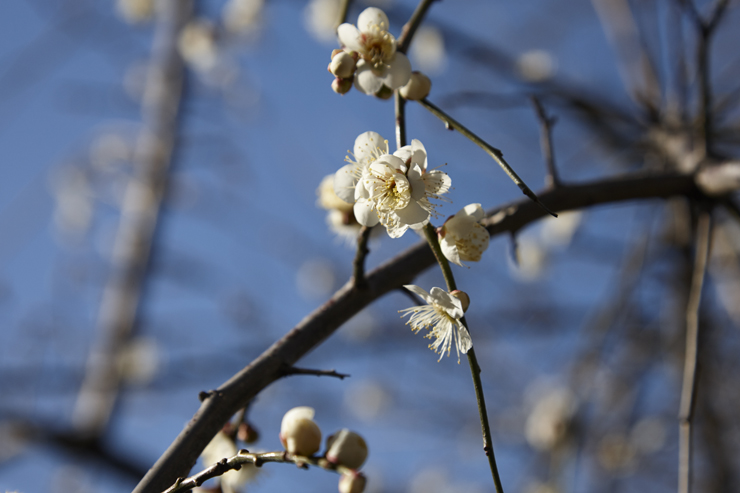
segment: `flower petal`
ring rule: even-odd
[[[382,80],[383,83],[392,89],[396,89],[405,85],[410,80],[412,70],[410,62],[404,53],[397,52],[383,75]]]
[[[412,163],[419,164],[422,170],[427,170],[427,154],[424,146],[418,139],[413,139],[411,144],[412,152]]]
[[[363,54],[367,51],[362,43],[361,33],[354,25],[347,23],[342,23],[337,29],[337,33],[340,43],[349,50],[358,52]]]
[[[457,348],[461,353],[466,354],[473,346],[472,339],[467,328],[463,325],[461,323],[458,327]]]
[[[419,200],[426,196],[426,184],[423,179],[422,173],[420,167],[417,165],[413,165],[406,175],[411,186],[411,197],[415,200]]]
[[[361,32],[373,32],[377,29],[383,31],[387,31],[389,28],[389,21],[387,16],[384,11],[376,7],[368,7],[358,16],[357,26]]]
[[[356,201],[353,211],[359,224],[370,227],[375,226],[379,221],[376,213],[371,206],[371,202],[363,199]]]
[[[411,200],[405,208],[394,211],[403,224],[410,225],[422,222],[429,218],[429,212],[420,206],[417,200]]]
[[[436,170],[422,174],[425,182],[427,195],[432,195],[434,194],[439,195],[448,192],[451,186],[451,180],[447,174],[441,171]]]
[[[403,287],[417,295],[423,299],[426,303],[431,304],[432,301],[434,301],[428,292],[422,288],[418,286],[414,285],[404,285]]]
[[[360,60],[357,65],[354,84],[357,89],[367,95],[373,95],[381,89],[383,85],[383,81],[374,74],[372,70],[372,67],[363,60]]]
[[[351,204],[355,202],[355,186],[358,180],[355,174],[355,165],[351,164],[348,164],[339,169],[334,176],[334,191],[337,196],[344,201]]]
[[[459,214],[463,212],[467,215],[474,217],[476,221],[482,220],[485,216],[485,214],[480,203],[474,203],[466,206],[457,214]]]
[[[453,235],[447,234],[444,238],[440,240],[440,247],[445,257],[451,262],[464,267],[464,264],[461,262],[457,247],[455,243]]]
[[[359,164],[367,164],[373,156],[377,148],[388,150],[388,143],[381,135],[376,132],[371,131],[367,131],[358,136],[355,141],[353,151],[355,158]]]
[[[453,296],[448,292],[438,287],[433,287],[430,293],[430,295],[434,301],[446,311],[449,316],[457,320],[463,316],[464,312],[462,308],[462,302],[457,298]]]

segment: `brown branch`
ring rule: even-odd
[[[283,376],[296,375],[307,375],[324,376],[328,376],[338,378],[341,380],[351,376],[348,374],[337,373],[335,369],[329,370],[321,370],[307,369],[295,367],[286,367],[283,371]]]
[[[184,84],[185,68],[177,47],[179,32],[191,14],[192,2],[181,0],[164,1],[158,12],[152,56],[147,76],[142,106],[143,126],[135,151],[134,174],[125,191],[113,252],[111,272],[104,289],[96,325],[98,340],[92,349],[88,360],[86,373],[75,407],[73,420],[80,433],[89,436],[98,436],[105,430],[115,405],[121,378],[117,364],[118,354],[133,333],[142,288],[145,281],[154,236],[172,157],[178,124],[178,113]]]
[[[353,275],[352,280],[354,284],[358,289],[362,289],[366,286],[365,277],[365,257],[369,254],[369,250],[367,246],[370,235],[373,227],[363,226],[358,234],[356,254],[353,263]]]
[[[701,211],[698,221],[696,233],[695,258],[690,291],[686,309],[686,342],[683,381],[679,414],[679,484],[678,489],[679,493],[689,493],[691,489],[692,470],[691,466],[692,446],[692,426],[696,397],[698,378],[699,330],[699,310],[703,285],[707,267],[711,235],[711,216],[709,211]]]
[[[403,26],[401,35],[399,37],[397,45],[397,51],[404,53],[408,50],[413,37],[416,31],[422,22],[424,17],[434,0],[421,0],[408,22]]]
[[[367,290],[356,290],[351,281],[337,291],[330,300],[307,316],[287,334],[206,398],[191,421],[149,471],[136,488],[134,493],[158,493],[173,484],[178,477],[185,476],[195,463],[200,453],[231,416],[271,383],[280,378],[286,365],[292,365],[312,349],[321,343],[353,316],[378,298],[411,282],[420,273],[435,263],[432,252],[424,240],[376,268],[367,275]],[[555,211],[560,211],[630,200],[700,195],[692,176],[673,174],[613,178],[577,185],[568,185],[543,193],[542,197]],[[486,225],[491,236],[519,230],[528,224],[545,216],[546,212],[528,198],[491,210]]]
[[[305,468],[308,464],[342,474],[355,474],[355,471],[344,466],[335,464],[323,458],[307,457],[290,454],[284,451],[280,452],[251,453],[243,449],[238,452],[234,457],[226,458],[197,474],[186,479],[178,478],[171,487],[167,488],[163,493],[174,493],[185,492],[200,486],[206,481],[232,470],[239,470],[243,465],[252,464],[259,467],[268,462],[279,463],[291,463]]]
[[[546,114],[545,110],[537,96],[532,96],[531,100],[535,109],[536,114],[540,123],[541,133],[541,145],[543,157],[545,161],[547,173],[545,184],[546,188],[552,188],[560,186],[561,184],[555,163],[555,159],[552,141],[552,129],[557,121],[557,117],[551,117]]]

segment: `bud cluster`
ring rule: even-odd
[[[361,493],[365,489],[366,479],[358,470],[366,460],[368,453],[368,448],[364,439],[358,434],[347,429],[342,429],[327,438],[325,457],[326,461],[335,467],[341,466],[344,470],[340,479],[338,488],[340,493]],[[279,438],[288,453],[295,455],[310,457],[320,450],[322,434],[320,428],[313,420],[315,413],[313,408],[303,406],[291,409],[283,417]]]

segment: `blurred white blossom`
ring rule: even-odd
[[[569,245],[577,231],[583,219],[583,213],[580,211],[568,211],[559,213],[557,218],[549,217],[543,221],[543,225],[540,234],[543,242],[546,246],[563,248]]]
[[[533,407],[527,418],[525,426],[525,436],[530,445],[536,449],[546,451],[551,450],[564,443],[571,429],[572,423],[578,408],[578,403],[575,395],[566,387],[554,386],[549,388],[538,390]]]
[[[339,13],[341,0],[310,0],[304,9],[304,24],[308,32],[319,41],[328,43],[336,40],[336,29],[338,25]]]
[[[228,0],[224,6],[222,12],[222,21],[227,31],[233,34],[242,35],[246,35],[251,34],[257,31],[261,25],[264,0]]]
[[[410,47],[410,57],[414,62],[414,66],[420,70],[426,73],[435,75],[440,73],[445,69],[447,62],[446,50],[443,36],[438,28],[430,26],[422,26],[417,30]]]
[[[215,28],[209,20],[203,19],[193,20],[183,28],[178,41],[178,46],[180,54],[185,62],[195,70],[205,72],[211,70],[216,66],[218,59],[218,49],[216,41],[216,37]]]
[[[143,385],[150,382],[155,376],[159,366],[159,350],[155,339],[148,337],[141,336],[133,339],[125,346],[119,355],[118,364],[120,373],[125,381],[132,384]]]
[[[116,7],[119,14],[125,21],[133,24],[147,21],[152,18],[154,11],[154,0],[117,0]]]
[[[528,82],[538,83],[546,81],[554,76],[556,69],[556,63],[552,56],[547,52],[543,50],[531,50],[520,55],[516,62],[517,69],[521,78]]]

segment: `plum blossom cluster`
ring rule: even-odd
[[[447,174],[438,170],[429,170],[426,151],[422,143],[414,139],[411,145],[404,146],[390,155],[387,141],[376,132],[366,132],[357,137],[354,147],[353,158],[347,157],[348,164],[338,170],[334,178],[334,189],[337,196],[349,204],[353,204],[353,210],[356,220],[364,226],[374,226],[379,223],[383,225],[391,237],[397,238],[403,235],[409,228],[418,229],[426,225],[432,216],[436,216],[435,206],[429,199],[439,199],[450,190],[451,180]]]
[[[366,478],[358,470],[366,460],[368,453],[368,448],[364,439],[358,434],[347,429],[343,429],[327,438],[324,459],[336,467],[341,467],[342,473],[338,487],[340,493],[363,493],[366,483]],[[320,450],[322,437],[320,428],[313,420],[315,413],[313,408],[303,406],[291,409],[283,417],[279,438],[288,453],[300,456],[311,457]]]
[[[426,76],[417,72],[413,74],[410,62],[406,55],[398,50],[396,38],[388,31],[389,23],[387,15],[379,8],[369,7],[360,14],[356,26],[348,23],[341,24],[336,31],[343,49],[334,50],[327,70],[336,77],[332,83],[332,89],[339,94],[346,94],[353,86],[365,94],[377,96],[384,99],[390,96],[394,90],[410,85],[404,96],[410,99],[421,99],[429,93],[431,82]]]
[[[449,357],[453,343],[456,349],[459,363],[460,359],[460,353],[466,354],[472,347],[472,340],[468,331],[461,319],[469,305],[469,298],[466,293],[456,290],[451,293],[434,286],[430,292],[414,285],[405,285],[404,287],[422,298],[428,304],[401,310],[402,316],[411,315],[406,325],[410,325],[415,334],[424,329],[429,331],[424,337],[436,340],[428,346],[435,352],[440,355],[439,362],[446,352]]]

